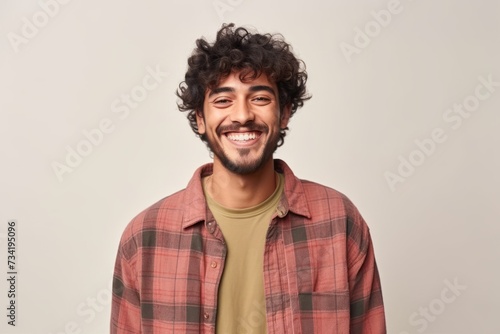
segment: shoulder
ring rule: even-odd
[[[311,223],[321,223],[327,221],[336,226],[345,234],[347,243],[351,256],[357,258],[356,253],[361,257],[366,253],[369,246],[371,237],[369,227],[358,209],[346,195],[332,188],[313,182],[305,180],[300,180],[303,186],[305,195],[311,215]]]
[[[360,214],[357,208],[347,195],[331,187],[311,181],[302,179],[298,179],[303,189],[303,199],[307,204],[312,216],[323,215],[327,215],[330,217],[346,218],[348,220],[361,221],[362,219]]]
[[[134,253],[142,243],[143,236],[148,232],[162,230],[179,230],[182,222],[182,208],[184,201],[186,189],[183,189],[160,200],[146,208],[134,217],[126,226],[122,234],[120,242],[120,246],[125,252],[130,254]]]
[[[187,187],[163,198],[142,211],[132,219],[125,229],[122,236],[122,241],[141,234],[146,230],[150,231],[157,230],[168,232],[179,232],[183,227],[203,219],[205,215],[205,201],[201,183],[201,179],[205,173],[211,172],[211,165],[207,164],[198,168],[189,182]]]
[[[300,184],[301,183],[308,201],[317,201],[326,200],[336,202],[340,205],[344,206],[347,203],[351,203],[347,196],[346,196],[341,192],[331,187],[315,182],[309,180],[299,179]]]
[[[308,180],[298,178],[284,161],[277,159],[275,161],[275,169],[279,172],[284,174],[285,178],[285,194],[290,210],[300,215],[312,218],[313,221],[332,219],[347,219],[348,223],[355,222],[363,226],[364,222],[358,210],[351,200],[343,193],[331,187]]]
[[[347,216],[353,217],[351,216],[359,215],[359,211],[350,198],[343,193],[333,188],[320,184],[306,180],[301,180],[307,195],[310,199],[315,200],[320,200],[324,198],[331,202],[336,204],[341,211]]]
[[[158,227],[158,223],[161,223],[162,219],[167,215],[173,219],[177,215],[181,212],[185,197],[186,189],[183,189],[161,199],[143,210],[132,219],[125,229],[124,234],[136,234],[145,228]]]

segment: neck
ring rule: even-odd
[[[221,205],[233,209],[241,209],[251,207],[257,205],[267,199],[274,191],[276,187],[276,181],[273,158],[269,160],[263,167],[254,173],[242,175],[233,173],[220,164],[218,160],[214,160],[213,174],[206,178],[205,189],[212,198]]]

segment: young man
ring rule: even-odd
[[[355,207],[344,195],[330,188],[296,178],[285,162],[273,159],[273,152],[283,143],[289,119],[308,98],[305,87],[307,76],[301,61],[292,54],[290,47],[280,36],[254,33],[231,25],[222,26],[213,45],[201,38],[188,62],[189,66],[185,78],[178,91],[180,111],[187,111],[192,129],[208,146],[213,154],[213,163],[199,167],[185,189],[161,200],[141,213],[127,226],[120,243],[114,274],[111,333],[213,333],[222,334],[255,333],[364,333],[380,334],[386,332],[380,282],[368,227]]]

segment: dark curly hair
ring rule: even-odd
[[[182,100],[177,104],[180,111],[188,111],[187,117],[193,131],[206,143],[205,137],[199,134],[196,119],[196,111],[203,111],[204,98],[207,89],[211,89],[217,86],[221,80],[230,75],[233,70],[241,71],[240,80],[253,80],[263,73],[276,83],[278,89],[280,113],[285,106],[291,105],[291,116],[311,97],[306,92],[307,75],[304,62],[293,55],[291,45],[285,42],[282,35],[277,35],[252,33],[242,27],[234,28],[234,23],[223,25],[218,32],[214,43],[210,44],[203,38],[196,40],[196,47],[188,60],[188,69],[185,75],[185,81],[180,83],[176,95]],[[284,143],[287,128],[280,130],[279,147]]]

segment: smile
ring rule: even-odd
[[[253,140],[259,137],[259,136],[260,135],[255,132],[251,132],[239,133],[231,132],[226,135],[229,140],[233,141],[244,142],[248,141]]]

